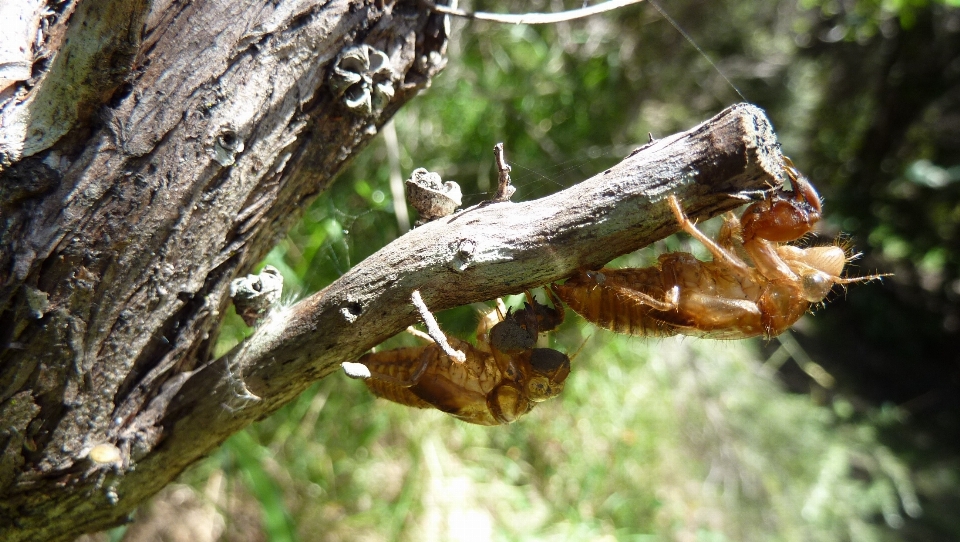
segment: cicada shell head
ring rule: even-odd
[[[833,245],[803,248],[790,246],[781,246],[777,248],[777,252],[800,279],[798,286],[804,299],[812,304],[822,301],[830,292],[835,284],[841,281],[841,275],[847,262],[851,259],[842,247]]]
[[[563,390],[565,380],[570,372],[570,360],[568,356],[556,350],[548,348],[535,348],[530,355],[530,373],[526,386],[528,399],[535,402],[541,402],[556,396]]]

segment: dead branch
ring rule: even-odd
[[[692,218],[705,218],[741,205],[748,195],[783,183],[783,159],[775,135],[763,111],[751,105],[738,104],[691,130],[644,145],[615,166],[571,188],[542,199],[521,203],[503,202],[474,207],[414,229],[365,260],[327,288],[285,310],[273,313],[243,345],[195,373],[156,407],[165,414],[154,429],[147,417],[141,423],[139,440],[164,437],[163,447],[183,451],[185,465],[252,421],[262,418],[302,392],[309,384],[417,321],[419,314],[409,301],[412,292],[419,289],[426,304],[434,311],[493,298],[562,279],[580,268],[595,268],[620,255],[643,247],[676,231],[676,222],[667,206],[666,195],[676,194]],[[143,462],[168,459],[178,454],[150,454]],[[127,476],[122,484],[135,483],[136,476]]]
[[[178,417],[164,415],[178,389],[210,361],[232,281],[254,267],[350,160],[400,107],[428,85],[445,63],[447,17],[423,8],[413,0],[362,3],[351,0],[269,2],[220,0],[201,2],[142,1],[46,2],[31,0],[17,10],[12,32],[0,31],[0,61],[13,63],[0,82],[0,384],[0,541],[64,541],[116,525],[225,435],[213,426],[195,454],[190,443],[162,438]],[[214,420],[229,420],[247,404],[265,405],[244,384],[243,367],[231,366],[234,398],[215,405]],[[261,308],[253,307],[244,315],[257,320]],[[101,451],[120,449],[121,461]],[[197,413],[181,410],[178,415],[188,420]]]

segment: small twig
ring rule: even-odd
[[[417,329],[412,326],[407,326],[406,332],[411,335],[427,342],[435,342],[432,337],[428,334],[421,331]]]
[[[590,16],[641,2],[642,0],[612,0],[596,5],[568,11],[551,13],[502,14],[466,11],[436,4],[430,0],[420,0],[421,4],[438,13],[478,20],[483,20],[511,24],[549,24],[567,21]]]
[[[452,360],[461,363],[465,361],[465,354],[452,348],[447,341],[437,322],[425,304],[418,290],[414,290],[411,296],[412,301],[414,305],[418,310],[428,330],[428,334],[441,348],[448,357]]]
[[[492,199],[493,202],[498,202],[509,201],[516,189],[511,184],[510,174],[511,168],[506,162],[504,156],[504,147],[502,142],[496,144],[494,148],[494,152],[498,173],[499,182],[497,192]]]

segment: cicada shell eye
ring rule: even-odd
[[[795,263],[789,264],[801,278],[801,295],[807,301],[814,303],[823,300],[829,293],[841,274],[848,258],[840,246],[822,246],[799,249],[792,257]]]
[[[801,281],[802,296],[807,302],[815,303],[824,299],[830,292],[834,284],[834,280],[828,275],[822,272],[814,270],[811,270],[802,274]]]
[[[527,393],[530,400],[540,402],[555,396],[562,391],[565,380],[570,372],[570,360],[566,355],[556,350],[545,348],[538,348],[533,350],[530,360],[530,364],[536,374],[530,378],[527,384]]]
[[[549,379],[544,376],[535,376],[528,381],[527,386],[527,395],[528,399],[534,402],[541,402],[551,398],[559,394],[563,387],[562,383],[559,385],[552,385]]]

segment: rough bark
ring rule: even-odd
[[[89,473],[84,457],[93,444],[116,441],[140,409],[170,379],[207,360],[231,278],[258,262],[298,216],[298,210],[323,189],[401,104],[413,97],[444,64],[444,19],[406,1],[285,1],[131,2],[127,0],[86,0],[82,2],[49,2],[50,14],[35,13],[43,36],[34,58],[31,78],[1,89],[0,186],[0,322],[0,540],[57,540],[113,525],[180,471],[180,466],[135,470],[137,480],[112,503],[115,474]],[[329,84],[335,61],[344,51],[364,43],[389,58],[378,83],[392,86],[393,98],[370,113],[347,107],[343,89]]]
[[[34,65],[34,78],[1,91],[0,114],[6,122],[0,143],[2,226],[0,240],[0,540],[61,540],[119,523],[141,502],[234,432],[277,409],[317,379],[415,321],[410,295],[415,288],[435,310],[490,298],[558,280],[580,267],[593,267],[663,237],[677,229],[662,198],[677,192],[693,217],[705,217],[742,204],[742,195],[782,183],[782,156],[762,110],[738,105],[693,130],[646,145],[615,167],[568,190],[534,202],[483,205],[413,230],[365,261],[328,288],[268,318],[248,341],[217,361],[209,356],[231,278],[249,270],[297,218],[299,209],[321,190],[400,105],[417,93],[442,66],[445,35],[442,18],[421,10],[415,2],[157,3],[88,0],[54,13],[46,28],[47,60]],[[341,87],[328,82],[343,51],[362,43],[388,56],[394,96],[368,113],[347,107]],[[106,442],[122,451],[117,463],[91,462],[90,449]]]

